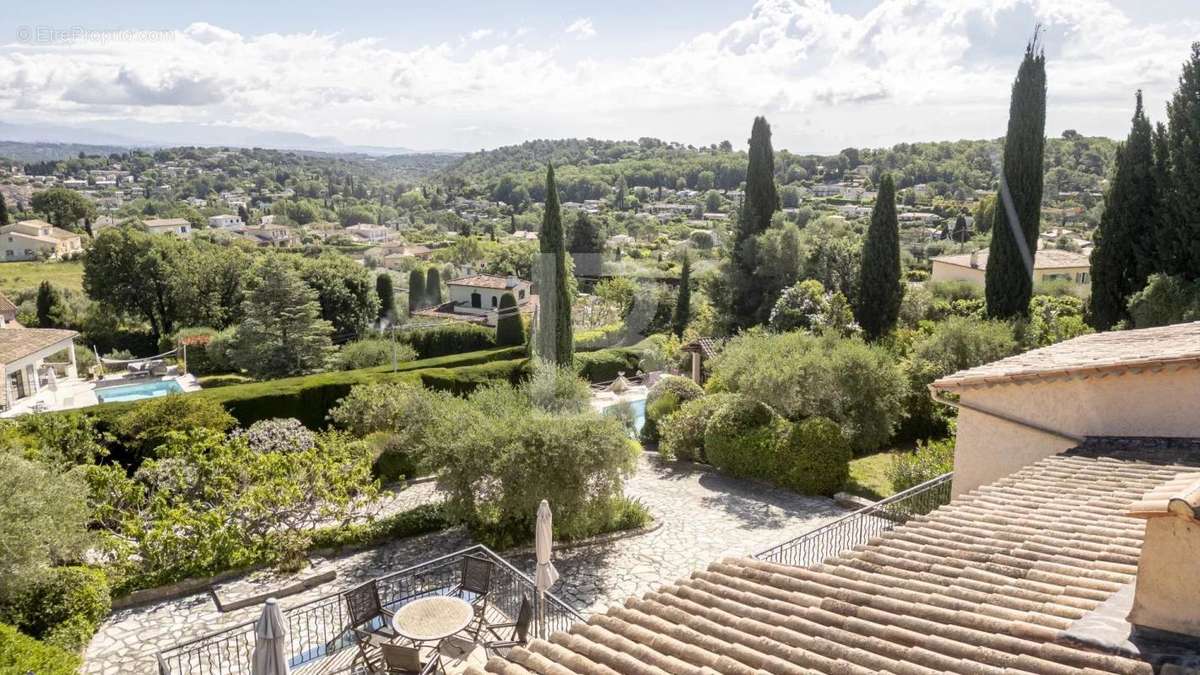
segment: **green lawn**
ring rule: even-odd
[[[77,261],[63,262],[46,262],[24,261],[0,263],[0,292],[11,296],[23,290],[36,288],[44,280],[48,280],[57,287],[81,291],[83,268],[82,262]]]
[[[877,500],[890,496],[896,492],[886,474],[896,453],[911,451],[913,447],[897,447],[888,449],[872,454],[854,458],[850,465],[850,477],[845,489],[849,493],[870,499]]]

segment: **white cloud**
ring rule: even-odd
[[[566,27],[565,32],[570,35],[574,35],[578,39],[583,40],[591,38],[596,35],[596,31],[590,18],[579,18]]]
[[[1134,21],[1105,0],[881,0],[863,16],[841,13],[824,0],[760,0],[745,17],[657,54],[635,57],[615,55],[577,61],[553,45],[553,36],[529,36],[525,29],[491,32],[482,28],[457,41],[398,49],[370,39],[348,40],[330,33],[244,35],[210,24],[192,24],[166,41],[52,45],[13,44],[0,47],[0,115],[13,122],[80,123],[105,119],[233,125],[340,137],[347,142],[429,148],[473,148],[541,137],[584,136],[631,138],[649,135],[695,143],[743,140],[753,114],[769,114],[778,147],[825,152],[849,145],[889,145],[902,140],[1001,136],[1005,126],[1009,90],[1025,41],[1038,20],[1045,26],[1049,85],[1048,134],[1071,126],[1085,133],[1125,134],[1135,88],[1144,88],[1148,112],[1157,121],[1194,36],[1200,33],[1200,13],[1165,26]],[[596,34],[589,19],[579,19],[566,30],[580,39]]]

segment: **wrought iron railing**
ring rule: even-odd
[[[947,473],[853,512],[796,538],[757,554],[755,558],[787,565],[809,567],[852,548],[866,543],[872,538],[896,527],[916,515],[926,514],[950,501],[952,473]]]
[[[496,565],[491,580],[488,605],[511,617],[517,616],[523,595],[529,597],[534,609],[530,635],[544,637],[555,631],[564,630],[584,617],[551,593],[539,598],[532,580],[485,546],[478,545],[377,578],[378,591],[383,605],[393,610],[417,598],[446,594],[459,583],[462,559],[469,555],[488,558]],[[172,646],[158,654],[160,671],[172,675],[230,675],[250,672],[255,639],[254,620]],[[355,648],[352,638],[344,632],[347,622],[344,591],[321,597],[284,610],[284,618],[288,628],[290,666],[294,669],[317,660],[331,656],[343,649]],[[346,668],[328,672],[343,672],[350,669]]]

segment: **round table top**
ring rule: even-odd
[[[400,635],[418,642],[439,640],[448,637],[465,629],[474,618],[474,611],[471,605],[460,598],[448,596],[433,596],[413,601],[399,608],[392,617],[392,628]]]

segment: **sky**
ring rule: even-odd
[[[176,137],[204,145],[230,128],[329,137],[345,144],[468,151],[542,138],[585,137],[632,139],[649,136],[703,146],[725,140],[744,145],[754,115],[767,115],[777,147],[800,152],[833,152],[846,146],[877,147],[903,142],[998,137],[1005,130],[1010,86],[1026,43],[1040,22],[1047,59],[1049,135],[1071,128],[1088,135],[1125,136],[1137,88],[1143,89],[1150,119],[1161,120],[1192,41],[1200,35],[1200,3],[1193,0],[833,0],[533,2],[529,0],[409,2],[150,2],[128,0],[115,7],[95,2],[18,3],[0,16],[0,122],[104,129],[134,137],[170,127]]]

